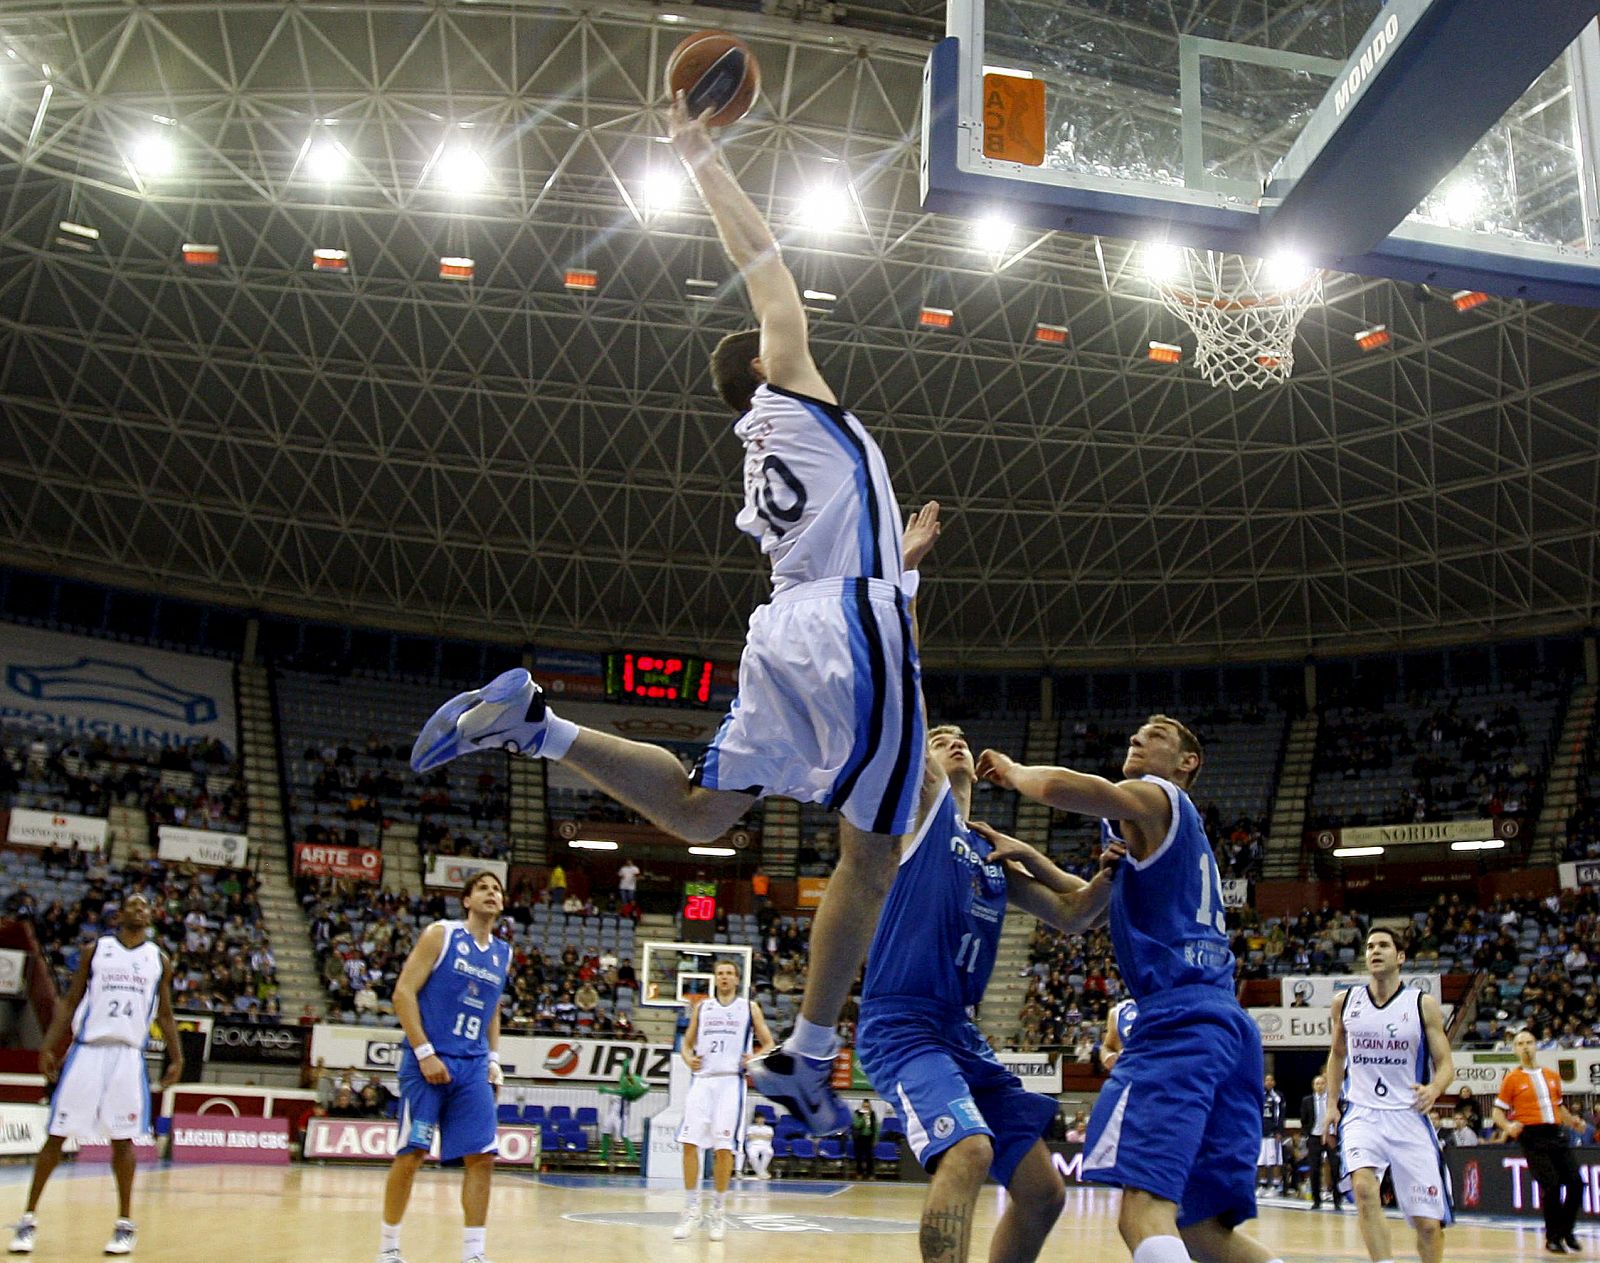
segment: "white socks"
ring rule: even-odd
[[[462,1259],[464,1263],[485,1254],[486,1246],[486,1227],[464,1227],[463,1234]]]
[[[725,1194],[722,1192],[713,1192],[711,1200],[713,1209],[719,1212],[723,1210],[725,1202]]]
[[[1178,1237],[1160,1236],[1147,1238],[1133,1253],[1133,1263],[1192,1263],[1191,1258],[1182,1240]]]
[[[818,1059],[832,1058],[839,1046],[833,1027],[814,1024],[803,1017],[799,1017],[792,1033],[786,1043],[786,1047],[792,1052]]]
[[[393,1250],[397,1252],[400,1246],[401,1224],[391,1225],[385,1222],[380,1225],[380,1252]]]

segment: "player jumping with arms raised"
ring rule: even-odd
[[[863,960],[895,869],[897,842],[915,825],[924,733],[911,603],[915,585],[902,561],[902,520],[881,451],[859,420],[840,405],[812,358],[801,295],[768,226],[721,160],[703,121],[689,118],[681,100],[672,105],[671,135],[748,290],[760,328],[724,338],[712,355],[712,376],[719,396],[740,417],[734,429],[745,448],[740,529],[756,537],[772,565],[773,599],[753,612],[741,662],[737,700],[691,777],[667,750],[586,729],[555,715],[526,671],[514,670],[445,704],[427,722],[412,752],[412,767],[423,771],[473,750],[495,749],[560,760],[597,787],[681,839],[699,843],[720,837],[764,794],[826,804],[840,812],[840,860],[813,922],[808,986],[794,1033],[784,1047],[751,1066],[757,1090],[783,1103],[816,1135],[848,1128],[849,1112],[829,1088],[837,1020]],[[931,544],[939,526],[936,503],[913,518],[906,539]]]
[[[1255,1186],[1264,1062],[1258,1029],[1237,1002],[1218,870],[1200,817],[1186,791],[1201,768],[1200,741],[1178,721],[1156,714],[1131,737],[1120,783],[1062,768],[1022,766],[996,750],[983,752],[977,774],[1055,808],[1103,818],[1103,835],[1123,841],[1128,854],[1113,870],[1110,927],[1120,971],[1138,1007],[1137,1035],[1127,1043],[1094,1107],[1085,1142],[1082,1178],[1123,1188],[1118,1228],[1136,1263],[1282,1263],[1235,1227],[1256,1214]]]

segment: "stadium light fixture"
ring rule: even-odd
[[[564,287],[574,293],[592,293],[597,290],[598,282],[598,276],[596,271],[590,269],[576,268],[566,268],[564,274]]]
[[[990,215],[974,222],[972,229],[973,240],[979,249],[992,256],[1002,256],[1009,246],[1014,232],[1014,224],[998,215]]]
[[[647,215],[664,213],[673,210],[679,205],[683,190],[683,178],[673,171],[664,167],[651,170],[643,177],[639,189],[639,201],[641,210]]]
[[[1292,254],[1283,254],[1268,258],[1265,262],[1264,274],[1270,288],[1285,291],[1298,289],[1312,279],[1315,269],[1300,256]]]
[[[1181,363],[1183,355],[1181,346],[1152,340],[1148,345],[1147,357],[1155,363],[1171,364]]]
[[[1452,294],[1452,302],[1458,312],[1465,312],[1489,303],[1489,294],[1480,291],[1462,290]]]
[[[347,250],[328,248],[313,249],[312,270],[318,272],[348,274],[350,267],[349,254]]]
[[[736,854],[735,848],[719,846],[689,846],[688,853],[693,855],[717,857],[730,857]]]
[[[454,192],[465,194],[477,192],[488,182],[489,172],[487,164],[477,151],[465,144],[448,144],[441,149],[435,164],[435,176],[439,184]]]
[[[220,246],[216,244],[185,242],[181,248],[182,261],[189,267],[216,267],[220,262]]]
[[[620,848],[616,841],[577,839],[568,842],[569,847],[573,849],[603,851],[614,851]]]
[[[1455,226],[1466,226],[1476,219],[1483,201],[1482,190],[1474,181],[1462,179],[1456,182],[1445,190],[1442,199],[1442,210],[1449,223]]]
[[[1507,845],[1503,839],[1486,839],[1484,840],[1471,840],[1459,841],[1451,843],[1451,850],[1459,852],[1494,850],[1502,849]]]
[[[439,270],[440,279],[464,282],[473,278],[476,263],[472,258],[464,256],[441,256]]]
[[[176,148],[169,134],[164,130],[146,132],[134,142],[129,155],[130,161],[138,173],[145,178],[161,178],[171,174],[177,166]]]
[[[1358,846],[1354,847],[1342,847],[1333,849],[1332,855],[1338,858],[1354,858],[1376,856],[1385,854],[1385,848],[1381,846]]]
[[[811,231],[825,233],[840,230],[847,221],[849,213],[849,197],[844,189],[833,183],[819,183],[810,187],[801,197],[797,207],[796,217],[803,226]]]
[[[325,183],[331,183],[341,180],[347,173],[350,161],[349,154],[339,142],[331,138],[324,138],[312,142],[307,148],[303,165],[308,178]]]
[[[954,318],[954,309],[929,306],[923,306],[920,310],[918,320],[918,327],[925,329],[947,330],[952,327]]]
[[[1151,280],[1164,281],[1175,279],[1182,268],[1183,256],[1180,248],[1165,242],[1154,242],[1146,245],[1143,254],[1143,263],[1147,275]]]
[[[1380,324],[1357,333],[1354,340],[1363,352],[1372,352],[1390,344],[1392,337],[1386,325]]]
[[[1069,328],[1064,325],[1036,323],[1034,338],[1036,342],[1047,345],[1062,346],[1068,342],[1069,336]]]

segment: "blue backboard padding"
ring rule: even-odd
[[[1352,58],[1269,181],[1261,214],[1270,241],[1297,249],[1310,242],[1335,255],[1361,255],[1375,248],[1433,191],[1596,17],[1595,0],[1392,0],[1380,12]]]
[[[1002,175],[1000,164],[984,164],[989,170],[963,170],[958,162],[960,57],[958,38],[949,36],[933,48],[928,65],[930,84],[923,159],[923,206],[932,211],[977,218],[1002,210],[1022,226],[1147,241],[1165,241],[1258,257],[1272,253],[1257,210],[1185,194],[1183,190],[1142,191],[1132,183],[1085,177],[1063,184],[1028,179],[1026,169]],[[1308,263],[1340,271],[1455,289],[1470,289],[1513,298],[1600,308],[1600,261],[1577,254],[1548,250],[1531,259],[1512,242],[1480,235],[1407,229],[1359,254],[1339,254],[1305,246],[1301,252]]]

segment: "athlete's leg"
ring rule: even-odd
[[[27,1213],[32,1213],[36,1210],[47,1181],[60,1162],[66,1137],[52,1135],[48,1137],[36,1160],[26,1207]]]
[[[1251,1238],[1226,1225],[1219,1219],[1210,1219],[1181,1229],[1183,1240],[1192,1258],[1200,1263],[1281,1263],[1277,1256]]]
[[[1038,1255],[1051,1229],[1059,1217],[1065,1201],[1064,1182],[1052,1163],[1048,1147],[1038,1140],[1021,1161],[1007,1186],[1008,1202],[992,1237],[989,1258],[991,1263],[1031,1263]]]
[[[113,1139],[111,1143],[112,1151],[112,1165],[119,1203],[119,1217],[125,1219],[131,1218],[131,1201],[137,1161],[133,1141],[129,1139]]]
[[[702,1165],[699,1147],[685,1142],[682,1146],[682,1169],[685,1189],[693,1199],[697,1196],[702,1173]]]
[[[869,949],[884,902],[897,873],[899,853],[897,837],[862,831],[841,816],[839,820],[840,857],[815,915],[810,938],[807,980],[800,1016],[816,1027],[832,1029],[842,1012]]]
[[[1125,1188],[1122,1195],[1118,1224],[1119,1232],[1136,1263],[1182,1263],[1190,1257],[1177,1227],[1178,1207],[1176,1203],[1139,1189]]]
[[[717,1195],[725,1194],[730,1187],[734,1162],[733,1150],[720,1148],[714,1151],[713,1164],[713,1186]]]
[[[409,1150],[396,1155],[385,1182],[383,1217],[385,1225],[397,1227],[401,1224],[408,1204],[415,1175],[424,1160],[425,1152],[421,1150]]]
[[[920,1238],[921,1256],[924,1263],[967,1263],[975,1204],[993,1160],[993,1147],[985,1135],[972,1135],[966,1137],[938,1156],[921,1218]]]
[[[1442,1263],[1444,1246],[1443,1227],[1439,1220],[1419,1218],[1414,1221],[1417,1238],[1418,1255],[1421,1263]]]
[[[464,1173],[461,1198],[465,1226],[469,1228],[483,1228],[486,1224],[494,1159],[492,1154],[474,1154],[463,1157]]]
[[[1349,1173],[1355,1198],[1360,1229],[1370,1257],[1373,1261],[1392,1259],[1390,1232],[1384,1215],[1380,1193],[1380,1179],[1374,1168],[1359,1168]]]
[[[646,817],[663,830],[694,844],[713,841],[724,834],[756,801],[752,795],[734,791],[705,789],[692,783],[676,756],[659,746],[629,740],[582,727],[580,733],[560,762],[619,802]]]

